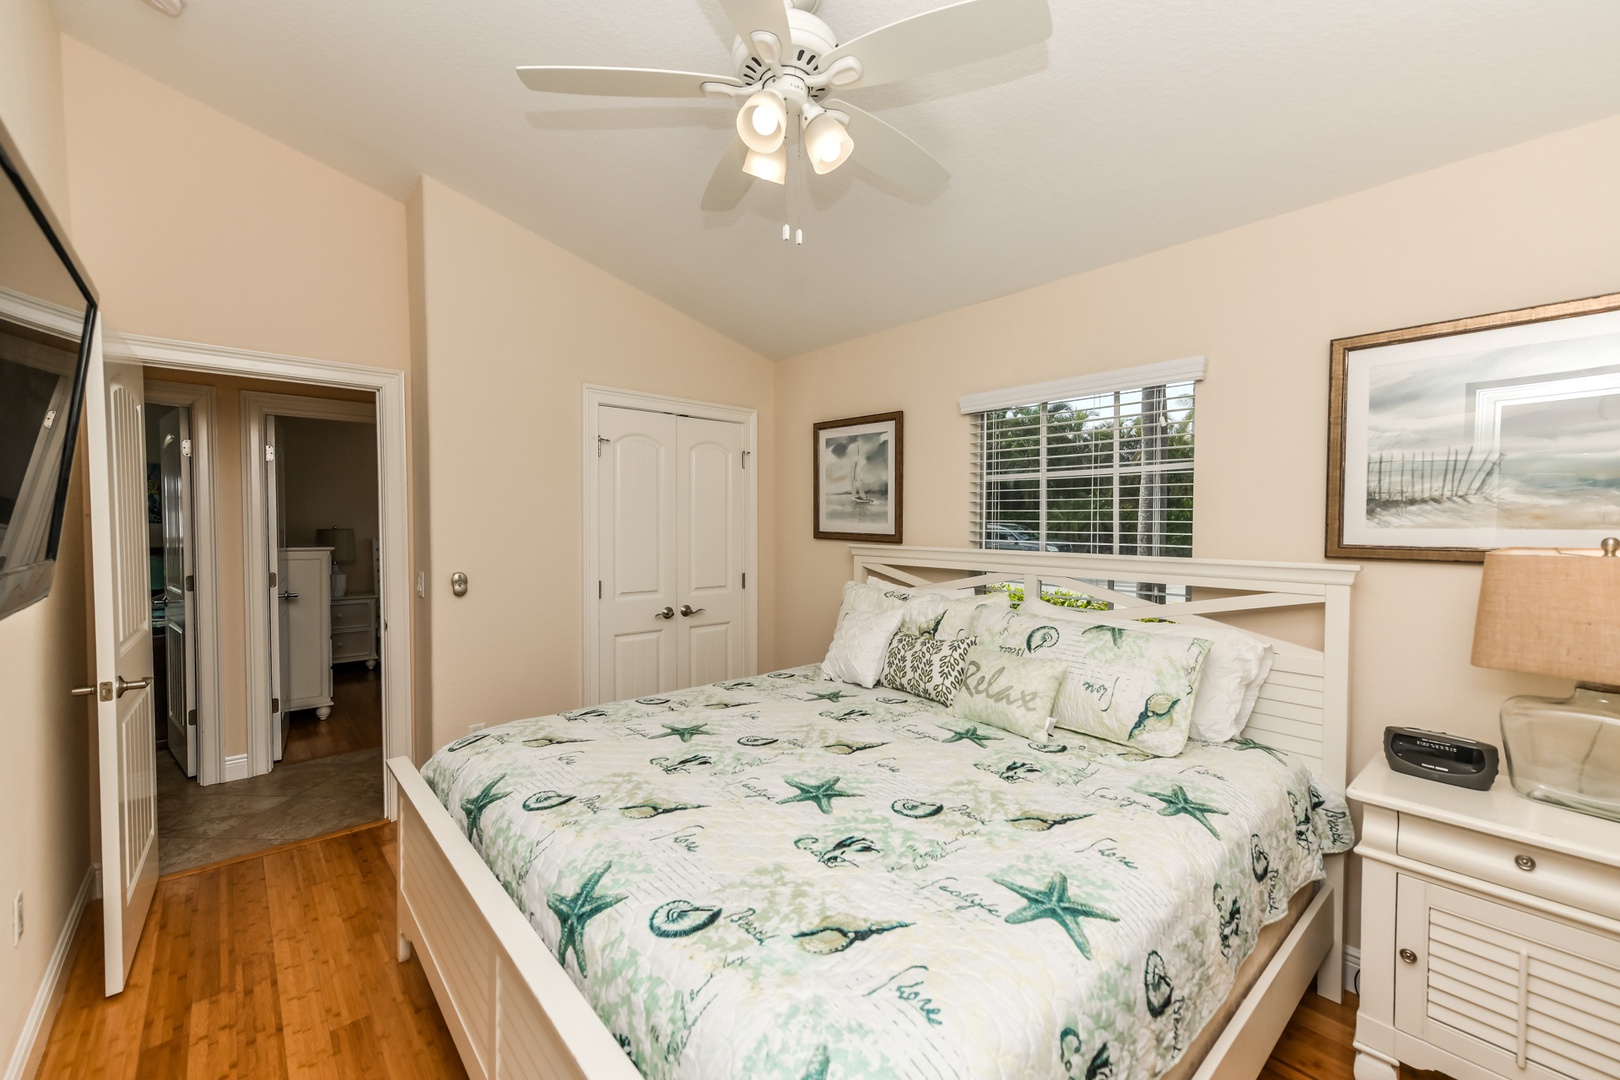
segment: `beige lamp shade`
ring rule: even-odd
[[[333,548],[332,560],[334,564],[346,564],[354,561],[356,557],[354,529],[335,526],[329,529],[319,529],[316,533],[316,546]]]
[[[1485,558],[1471,660],[1475,666],[1562,677],[1593,683],[1620,684],[1620,558],[1595,550],[1515,548],[1492,551]]]

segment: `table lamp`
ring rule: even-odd
[[[1520,695],[1506,700],[1501,711],[1501,729],[1510,777],[1520,795],[1620,822],[1620,556],[1620,538],[1603,539],[1601,550],[1505,549],[1489,552],[1485,559],[1472,653],[1474,666],[1576,679],[1573,695],[1562,699]]]
[[[331,596],[340,597],[346,593],[347,574],[340,568],[356,559],[355,534],[352,528],[334,526],[331,528],[317,530],[316,535],[317,546],[333,548],[332,559]]]

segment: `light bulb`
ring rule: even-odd
[[[771,110],[764,108],[755,108],[752,114],[752,127],[759,135],[766,136],[773,134],[778,126],[776,117]]]
[[[763,154],[771,154],[782,146],[785,138],[786,108],[782,98],[770,90],[761,90],[751,96],[737,115],[736,126],[739,137],[750,150]]]
[[[838,168],[848,159],[854,148],[854,143],[847,130],[834,116],[824,111],[811,118],[805,126],[804,137],[814,171],[818,174],[825,174]]]
[[[829,163],[837,161],[842,151],[839,141],[835,138],[823,138],[818,144],[816,152],[818,158],[823,162]]]

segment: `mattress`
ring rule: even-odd
[[[1178,1064],[1228,998],[1264,927],[1287,917],[1291,897],[1323,875],[1322,855],[1350,847],[1349,818],[1339,797],[1317,789],[1304,765],[1258,742],[1191,743],[1181,756],[1162,760],[1073,734],[1042,743],[944,715],[934,703],[902,693],[821,681],[815,666],[507,724],[451,743],[424,765],[422,776],[638,1068],[649,1078],[1072,1077],[1090,1080],[1157,1077]]]

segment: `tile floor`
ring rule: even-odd
[[[248,854],[258,850],[380,819],[383,815],[383,776],[380,746],[278,767],[268,774],[205,788],[187,779],[167,751],[158,752],[159,872],[166,874]]]

